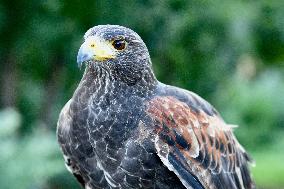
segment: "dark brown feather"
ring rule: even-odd
[[[246,157],[246,153],[233,135],[232,128],[223,121],[217,114],[213,115],[209,115],[205,112],[198,108],[194,109],[190,108],[187,104],[171,96],[164,96],[160,97],[156,97],[149,102],[147,112],[155,121],[155,130],[158,136],[158,142],[160,146],[165,145],[168,147],[168,151],[162,157],[168,157],[172,152],[180,161],[180,163],[186,167],[188,172],[195,175],[200,183],[207,188],[254,188],[253,183],[248,172],[247,163],[249,161]],[[179,151],[174,151],[175,147],[177,147]]]

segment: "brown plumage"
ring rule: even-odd
[[[184,166],[186,170],[194,174],[204,187],[209,189],[222,188],[253,188],[254,186],[250,178],[247,168],[247,163],[252,161],[233,135],[231,125],[227,125],[217,113],[213,115],[209,115],[201,109],[192,109],[185,103],[172,96],[158,96],[149,101],[147,112],[155,121],[155,130],[157,134],[157,139],[155,144],[158,151],[158,155],[163,159],[167,159],[170,153]],[[196,101],[202,101],[199,97],[189,93]],[[222,185],[227,181],[228,185]]]

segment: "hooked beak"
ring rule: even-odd
[[[95,36],[90,36],[92,37],[87,38],[83,44],[81,46],[78,52],[77,59],[77,63],[79,68],[81,68],[82,64],[85,62],[90,61],[102,61],[115,58],[116,52],[114,48],[112,46],[110,42],[103,40]]]
[[[92,59],[94,55],[90,50],[86,49],[86,48],[83,43],[78,52],[77,59],[77,63],[79,68],[81,68],[83,63],[84,62],[88,61]]]

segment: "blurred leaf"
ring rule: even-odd
[[[44,188],[43,186],[47,184],[49,179],[54,177],[57,175],[62,175],[64,172],[64,178],[69,177],[72,179],[71,174],[67,173],[67,172],[64,166],[64,161],[58,147],[54,133],[49,132],[41,130],[35,130],[31,135],[21,138],[17,138],[16,136],[12,136],[0,140],[1,149],[0,150],[0,168],[2,173],[6,173],[0,177],[1,187],[8,189],[21,188],[25,189],[32,188]],[[59,186],[59,188],[63,188],[63,186]]]
[[[247,81],[245,77],[239,78],[242,75],[237,75],[223,84],[219,86],[219,89],[215,95],[217,104],[225,119],[231,123],[237,124],[241,126],[236,131],[238,137],[241,142],[250,148],[258,148],[260,149],[274,142],[274,135],[283,129],[284,101],[284,96],[279,94],[284,94],[284,77],[280,71],[272,69],[273,70],[268,70],[260,74],[257,78]]]
[[[15,133],[20,126],[21,122],[21,116],[15,109],[11,108],[7,108],[0,111],[0,138],[3,137],[9,136]]]

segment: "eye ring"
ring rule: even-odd
[[[125,49],[126,45],[126,41],[122,39],[118,39],[120,40],[115,40],[112,42],[112,46],[116,49],[118,50],[122,50]]]

